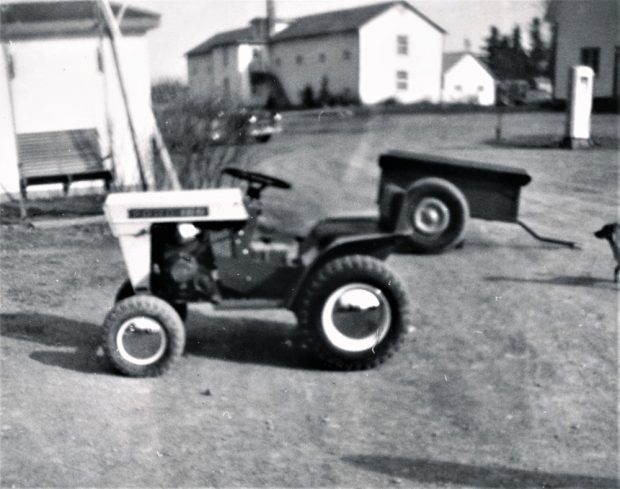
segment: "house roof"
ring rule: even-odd
[[[320,35],[331,34],[350,31],[358,29],[373,18],[394,6],[400,4],[417,14],[434,27],[443,33],[446,31],[432,21],[406,1],[400,0],[369,5],[355,8],[333,11],[297,18],[285,29],[271,38],[275,42],[292,39],[311,37]]]
[[[476,55],[468,51],[463,51],[461,52],[452,52],[443,54],[443,59],[442,68],[444,74],[457,64],[463,57],[469,55],[476,60],[481,67],[492,77],[495,78],[495,76],[489,68],[484,61],[483,61]]]
[[[355,8],[333,11],[301,17],[292,20],[286,28],[273,36],[270,41],[277,42],[292,39],[304,38],[350,31],[358,29],[371,19],[396,5],[402,5],[415,13],[441,32],[446,33],[443,29],[407,2],[403,0],[398,0],[369,5]],[[215,47],[239,44],[249,42],[264,42],[255,40],[252,36],[252,31],[250,27],[223,32],[212,37],[187,52],[187,56],[205,54]]]
[[[186,56],[194,56],[208,53],[211,50],[216,47],[246,43],[258,43],[262,42],[253,38],[253,34],[252,27],[248,27],[222,32],[211,37],[197,46],[186,52]]]
[[[0,12],[2,27],[2,38],[9,38],[57,35],[95,32],[98,26],[96,0],[64,0],[51,2],[47,1],[23,2],[16,1],[3,3],[0,7]],[[159,25],[160,15],[144,9],[128,6],[125,11],[120,26],[123,33],[132,32],[145,32]],[[116,15],[121,9],[121,5],[117,3],[111,3],[112,10]]]

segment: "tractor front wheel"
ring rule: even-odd
[[[129,279],[126,279],[122,284],[117,293],[115,297],[115,304],[129,297],[136,295],[133,287]],[[185,322],[187,318],[188,312],[188,308],[187,303],[181,302],[174,302],[170,304],[175,310],[183,321]]]
[[[115,305],[105,318],[103,326],[103,348],[112,365],[120,372],[130,376],[139,377],[157,376],[163,374],[183,352],[185,345],[185,330],[183,322],[173,307],[165,301],[154,296],[143,294],[139,294],[122,300]]]

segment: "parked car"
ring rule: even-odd
[[[210,127],[210,139],[214,142],[219,142],[223,143],[239,141],[245,141],[252,139],[260,143],[267,143],[273,134],[282,132],[281,119],[281,115],[264,109],[249,109],[245,108],[238,111],[232,112],[221,111],[212,121]]]

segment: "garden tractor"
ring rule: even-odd
[[[261,195],[269,187],[284,190],[292,188],[289,182],[263,174],[229,167],[223,173],[245,182],[245,193],[241,187],[200,190],[113,193],[108,196],[104,205],[105,214],[114,236],[118,238],[129,277],[117,292],[115,304],[105,318],[103,344],[106,355],[118,371],[129,376],[156,376],[165,372],[183,354],[186,337],[185,326],[188,304],[209,302],[214,309],[285,308],[296,314],[303,343],[330,368],[350,370],[374,367],[392,355],[410,326],[410,307],[405,287],[400,278],[383,262],[393,251],[408,241],[408,226],[403,215],[403,192],[395,186],[388,186],[381,192],[378,217],[329,218],[317,223],[305,238],[277,240],[260,234],[259,223],[263,210]]]

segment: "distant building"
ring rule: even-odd
[[[554,98],[563,100],[567,98],[569,68],[574,65],[588,65],[595,71],[594,87],[594,99],[618,100],[620,92],[620,38],[618,25],[620,4],[615,0],[578,1],[568,0],[551,0],[545,19],[555,25],[555,47]]]
[[[63,182],[66,190],[71,182],[99,179],[124,187],[139,186],[140,174],[128,129],[127,121],[109,41],[103,36],[95,0],[73,1],[3,2],[0,6],[0,141],[0,194],[14,194],[36,184],[45,184],[32,188],[50,190],[59,187],[59,183],[49,186],[53,182]],[[146,32],[158,26],[160,15],[128,6],[125,11],[120,25],[124,35],[119,44],[120,55],[138,134],[144,143],[140,149],[148,179],[150,175],[152,154],[149,142],[154,126],[150,103],[150,81]],[[122,7],[114,3],[113,10],[117,15]]]
[[[273,14],[273,2],[269,3],[267,19],[253,19],[249,27],[221,33],[214,36],[187,52],[188,78],[191,93],[197,96],[228,99],[234,103],[245,105],[261,105],[270,97],[297,105],[302,103],[309,90],[316,97],[327,91],[333,96],[371,104],[391,99],[405,103],[424,101],[438,102],[440,98],[442,51],[444,30],[404,0],[378,4],[302,17],[288,21],[276,18]]]
[[[444,53],[443,60],[442,101],[446,103],[466,103],[486,106],[495,105],[495,80],[489,69],[476,56],[469,52],[457,52],[453,53]]]

